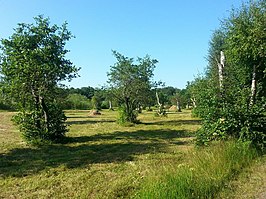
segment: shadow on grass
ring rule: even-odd
[[[79,120],[77,121],[69,121],[65,122],[69,125],[73,125],[76,124],[80,125],[84,124],[88,124],[103,123],[108,123],[115,122],[115,120]]]
[[[185,125],[200,125],[201,123],[201,121],[199,120],[165,120],[167,121],[162,121],[146,122],[142,122],[139,124],[150,125],[170,125],[174,126]],[[116,121],[114,120],[78,120],[76,121],[67,121],[67,124],[71,125],[76,124],[80,125],[85,124],[103,123],[111,123]]]
[[[148,125],[171,125],[175,126],[180,125],[200,125],[201,123],[201,121],[199,120],[168,120],[164,121],[160,121],[150,122],[145,122],[141,124]]]
[[[150,131],[120,132],[116,132],[112,134],[107,134],[79,137],[69,138],[70,142],[71,143],[46,146],[38,148],[20,148],[14,149],[5,154],[0,154],[0,176],[5,177],[11,176],[20,177],[34,174],[46,169],[62,166],[69,168],[89,167],[90,165],[98,163],[106,163],[119,162],[132,161],[135,155],[160,152],[164,152],[168,145],[161,139],[170,139],[175,144],[179,145],[188,144],[185,142],[173,140],[174,138],[187,137],[188,135],[183,131],[161,130]],[[101,142],[96,142],[94,141],[103,141]]]
[[[71,137],[67,138],[70,143],[78,143],[91,142],[109,140],[121,140],[138,142],[140,141],[144,142],[145,141],[154,141],[167,140],[171,140],[177,138],[185,138],[194,136],[194,133],[190,133],[186,131],[182,130],[177,130],[179,131],[167,129],[163,129],[161,130],[141,130],[129,132],[117,132],[106,134],[98,134],[91,136]]]
[[[82,115],[83,116],[77,115],[71,115],[67,116],[67,119],[74,118],[90,118],[92,117],[88,116],[84,115],[86,116]]]

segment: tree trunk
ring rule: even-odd
[[[187,102],[187,109],[190,109],[190,99],[188,99]]]
[[[157,101],[159,108],[158,106],[158,111],[157,112],[159,116],[161,116],[166,115],[165,110],[164,112],[163,107],[164,109],[163,104],[160,103],[159,97],[157,91],[156,93],[156,97]]]
[[[159,97],[157,92],[156,91],[156,96],[157,102],[160,108],[161,105],[162,107],[162,104],[160,102]]]
[[[255,102],[256,88],[256,67],[254,64],[253,68],[253,72],[251,86],[251,91],[250,106],[252,106]]]
[[[191,98],[192,104],[193,104],[193,108],[196,108],[196,102],[195,98]]]
[[[37,96],[34,89],[32,87],[31,91],[34,98],[35,104],[35,112],[39,113],[38,112],[40,108],[39,100],[39,96]],[[35,115],[36,124],[36,128],[39,129],[41,129],[41,124],[40,120],[39,115]]]
[[[182,112],[181,109],[181,104],[179,99],[177,99],[177,110],[178,112]]]
[[[112,106],[112,102],[113,101],[109,100],[109,110],[113,110],[112,111],[114,110]]]
[[[220,62],[217,61],[218,63],[217,62],[218,66],[218,70],[219,80],[220,90],[222,90],[223,86],[223,82],[224,76],[223,78],[224,73],[223,75],[224,72],[223,72],[225,64],[225,59],[224,52],[222,51],[220,51]]]
[[[39,97],[43,112],[44,116],[45,123],[48,124],[48,107],[47,107],[43,97]]]
[[[125,102],[126,108],[125,112],[126,110],[126,120],[127,122],[131,122],[134,123],[134,119],[132,113],[133,115],[133,111],[131,110],[132,108],[130,104],[129,98],[127,97],[125,97]]]
[[[162,108],[162,104],[160,102],[159,97],[157,91],[156,94],[157,103],[159,107],[159,113],[160,113]]]
[[[140,104],[139,103],[137,109],[138,113],[142,113],[142,108]]]

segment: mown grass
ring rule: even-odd
[[[186,155],[193,146],[194,132],[199,128],[200,124],[199,120],[191,118],[190,112],[175,113],[171,114],[166,118],[156,118],[152,112],[145,112],[138,117],[142,123],[131,127],[127,127],[119,126],[115,121],[117,112],[103,111],[101,116],[90,116],[88,111],[67,111],[68,121],[70,130],[68,134],[69,139],[68,143],[37,147],[29,146],[21,140],[19,133],[9,120],[13,113],[0,112],[1,122],[1,128],[0,167],[0,188],[1,186],[0,198],[90,198],[128,198],[134,195],[135,191],[140,189],[144,180],[149,176],[163,171],[168,165],[181,163],[186,160]]]
[[[258,156],[256,150],[251,148],[247,143],[238,143],[234,141],[229,142],[219,142],[210,147],[193,151],[193,153],[189,154],[189,159],[185,164],[173,165],[172,169],[167,171],[158,179],[154,178],[148,179],[146,183],[137,195],[137,198],[176,198],[180,199],[201,198],[214,198],[218,196],[219,191],[223,189],[225,185],[239,173],[240,173],[242,169],[250,165],[253,159]]]
[[[115,123],[117,112],[103,111],[101,116],[91,116],[88,111],[66,111],[69,126],[68,143],[37,147],[29,146],[21,140],[19,133],[9,120],[14,113],[0,112],[0,188],[0,198],[213,198],[225,186],[227,182],[239,173],[256,156],[255,152],[246,145],[240,145],[231,142],[227,144],[220,143],[208,148],[200,149],[194,148],[194,133],[200,126],[200,121],[196,118],[192,118],[190,111],[184,111],[180,113],[170,113],[167,118],[154,117],[154,112],[144,112],[138,116],[142,123],[129,127],[121,126]]]

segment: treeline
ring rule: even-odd
[[[111,90],[104,88],[95,88],[88,86],[89,87],[73,88],[60,88],[61,96],[61,103],[64,109],[78,109],[83,110],[96,109],[100,110],[101,109],[111,109],[120,105],[117,99],[111,95]],[[180,109],[191,108],[193,107],[193,103],[188,89],[179,89],[171,86],[167,86],[162,88],[152,89],[147,98],[141,103],[139,108],[147,110],[152,110],[152,107],[157,107],[156,91],[158,94],[159,98],[165,109],[169,109],[173,105],[180,106]]]
[[[112,97],[109,90],[105,88],[96,88],[89,86],[85,87],[77,88],[57,88],[58,95],[63,109],[68,110],[68,109],[73,110],[109,109],[113,107],[118,107],[119,103],[116,99]],[[181,109],[191,109],[193,106],[193,100],[191,97],[189,86],[185,89],[179,89],[171,86],[167,86],[162,88],[152,89],[149,96],[140,106],[143,109],[148,110],[152,110],[153,108],[158,106],[156,96],[157,91],[159,98],[165,109],[169,109],[172,105],[176,106],[177,111],[179,105]],[[16,105],[7,95],[6,96],[2,90],[0,101],[0,110],[16,110]]]
[[[193,112],[203,119],[203,125],[197,136],[198,143],[205,144],[212,140],[234,138],[243,141],[248,141],[261,149],[265,149],[266,141],[266,80],[266,0],[252,1],[246,4],[243,4],[241,8],[232,10],[229,18],[223,20],[220,27],[213,34],[209,45],[208,66],[205,74],[199,76],[191,83],[190,88],[193,100],[195,98],[196,107]]]

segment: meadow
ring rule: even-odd
[[[153,112],[144,111],[138,117],[141,123],[133,126],[121,126],[116,123],[117,111],[101,110],[102,115],[92,116],[89,111],[76,111],[65,111],[68,118],[67,123],[69,127],[68,137],[65,143],[35,147],[27,145],[21,138],[19,132],[10,120],[14,112],[0,112],[0,185],[1,189],[0,198],[208,198],[219,197],[218,192],[222,190],[229,181],[237,176],[243,168],[248,168],[252,163],[253,159],[257,157],[256,151],[251,149],[244,144],[237,144],[232,142],[224,143],[217,143],[210,147],[198,149],[194,144],[196,130],[200,127],[200,119],[191,117],[191,112],[187,110],[180,113],[170,112],[167,117],[155,117]]]

